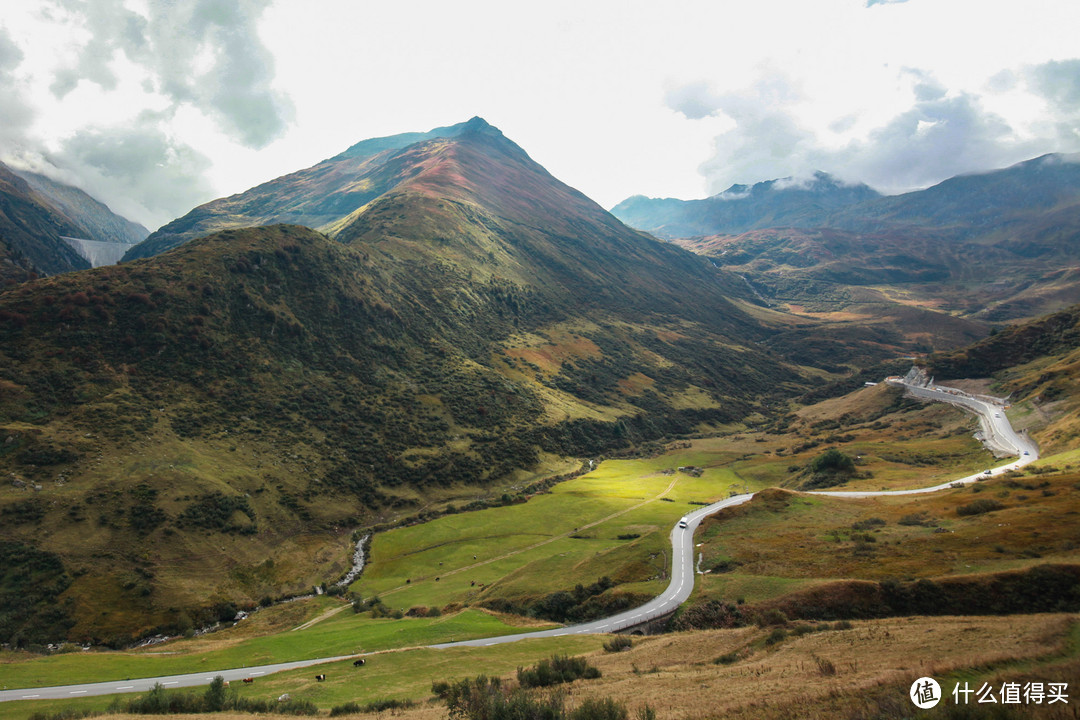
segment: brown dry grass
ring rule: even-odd
[[[848,717],[877,693],[890,700],[898,693],[903,711],[912,711],[905,693],[913,680],[925,674],[939,678],[957,671],[975,668],[988,670],[1048,657],[1063,652],[1075,617],[1064,615],[1037,615],[1007,618],[920,617],[861,622],[846,630],[832,630],[789,638],[769,648],[761,643],[767,632],[753,628],[693,632],[636,639],[633,649],[617,654],[595,653],[588,660],[603,672],[601,679],[574,683],[569,689],[569,705],[576,705],[584,699],[610,697],[627,704],[631,711],[648,704],[661,720],[720,718],[837,718],[839,708]],[[428,701],[415,708],[388,714],[408,720],[446,719],[445,707]],[[712,660],[729,652],[738,652],[744,657],[730,665],[717,665]],[[833,662],[837,674],[823,677],[817,658]],[[1018,670],[1005,678],[1015,681]]]
[[[737,574],[787,578],[853,578],[875,580],[891,577],[910,578],[954,575],[1019,568],[1050,561],[1075,561],[1080,558],[1080,527],[1066,520],[1080,513],[1080,475],[1066,474],[1039,477],[999,478],[960,489],[925,495],[856,499],[820,497],[769,491],[747,505],[725,511],[702,523],[704,569],[725,558],[740,563]],[[957,508],[983,498],[991,498],[1003,504],[1002,510],[975,516],[958,516]],[[851,526],[874,517],[885,524],[857,530]],[[904,525],[899,521],[910,516],[923,517],[924,525]],[[723,576],[706,576],[706,589],[724,582]]]

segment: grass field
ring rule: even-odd
[[[395,608],[477,602],[491,597],[530,597],[597,581],[603,575],[620,582],[647,582],[665,576],[669,529],[679,517],[698,505],[726,497],[741,479],[727,466],[734,454],[691,446],[646,460],[608,460],[586,475],[557,485],[551,492],[532,497],[527,503],[443,517],[424,524],[396,529],[377,535],[372,542],[371,560],[361,579],[351,588],[365,597],[376,595]],[[682,464],[706,467],[700,478],[673,471]],[[660,581],[652,591],[663,589]]]
[[[817,582],[851,578],[871,580],[908,579],[1011,570],[1049,562],[1080,562],[1080,526],[1064,519],[1080,513],[1080,474],[1065,473],[1000,477],[961,488],[923,495],[853,499],[773,492],[760,495],[746,505],[724,511],[704,521],[699,535],[704,568],[720,568],[701,578],[697,596],[752,602],[772,598]],[[984,514],[962,515],[956,511],[982,498],[999,502],[1001,508]]]
[[[367,616],[358,616],[347,610],[304,630],[291,631],[283,628],[276,632],[249,637],[232,638],[227,632],[212,638],[178,641],[137,651],[117,652],[68,653],[28,659],[20,654],[6,653],[0,656],[0,672],[6,687],[37,687],[194,672],[207,669],[233,668],[320,657],[354,654],[521,632],[520,627],[507,624],[491,614],[475,610],[468,610],[436,618],[373,619]]]
[[[324,711],[351,700],[362,704],[375,700],[413,700],[417,706],[390,713],[405,720],[445,719],[447,708],[430,697],[432,680],[454,680],[483,673],[512,680],[515,669],[556,653],[584,655],[602,672],[599,679],[574,682],[565,688],[571,707],[588,698],[615,698],[634,711],[648,704],[661,720],[726,717],[743,719],[867,717],[904,718],[914,711],[906,694],[912,680],[925,675],[936,677],[945,689],[960,680],[1040,678],[1049,681],[1070,673],[1075,682],[1080,639],[1074,615],[1031,615],[1006,619],[961,617],[907,618],[856,622],[846,626],[791,624],[781,630],[751,627],[635,638],[633,648],[613,655],[600,651],[600,638],[568,638],[533,640],[484,649],[410,650],[375,655],[362,670],[343,662],[320,667],[328,679],[318,684],[311,669],[282,673],[236,689],[241,695],[272,699],[287,691],[293,698],[309,700]],[[107,707],[108,700],[90,699],[76,703],[5,703],[5,719],[24,720],[34,711]],[[250,715],[213,715],[221,720],[251,719]]]

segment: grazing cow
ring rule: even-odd
[[[362,658],[361,658],[354,660],[353,665],[355,667],[364,666],[366,663],[366,659]]]
[[[325,674],[320,674],[314,677],[318,682],[320,682],[324,681],[326,677]]]
[[[241,681],[244,683],[249,684],[254,682],[254,678],[248,677],[249,678],[245,678]]]

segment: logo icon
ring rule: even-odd
[[[916,680],[911,686],[909,693],[912,702],[920,709],[929,709],[935,707],[940,701],[942,696],[940,685],[932,678],[928,677],[923,677]]]

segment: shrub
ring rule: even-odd
[[[998,501],[991,498],[980,498],[966,505],[957,507],[956,511],[959,516],[966,516],[977,515],[1002,509],[1004,505]]]
[[[570,713],[570,720],[627,720],[628,714],[626,706],[609,698],[596,699],[592,698],[587,698],[576,708]]]
[[[599,678],[601,674],[598,668],[588,664],[584,658],[554,655],[549,659],[542,660],[535,666],[531,668],[518,668],[517,677],[521,686],[527,688],[544,687],[571,682],[580,678],[589,679]]]
[[[603,643],[604,650],[609,653],[618,652],[629,649],[633,647],[633,641],[631,637],[626,635],[616,635],[609,641]]]
[[[713,664],[724,665],[728,665],[737,662],[740,658],[739,652],[733,651],[720,656],[713,660]]]
[[[774,645],[786,639],[788,634],[786,630],[776,626],[765,639],[765,644],[768,646]]]
[[[342,715],[357,714],[362,711],[361,707],[358,703],[350,701],[344,704],[332,707],[329,714],[330,717],[336,717]]]
[[[812,657],[818,669],[820,675],[827,677],[830,676],[834,676],[837,674],[837,670],[834,664],[827,659],[812,655]]]

